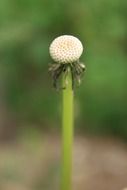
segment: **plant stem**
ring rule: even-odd
[[[62,119],[62,136],[63,140],[62,159],[63,159],[62,166],[62,173],[61,190],[71,190],[72,182],[72,154],[73,136],[73,96],[72,81],[72,77],[70,68],[67,69],[69,69],[66,78],[64,75],[63,78],[63,87],[65,87],[65,89],[63,89],[63,105],[62,110],[63,108]]]

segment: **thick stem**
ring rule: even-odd
[[[63,128],[62,135],[63,142],[62,157],[62,173],[61,190],[71,190],[72,182],[72,154],[73,136],[73,98],[72,81],[72,77],[70,68],[67,69],[69,69],[66,77],[63,76],[63,87],[65,87],[65,89],[63,89],[63,105],[62,112],[63,110],[62,117],[62,130]]]

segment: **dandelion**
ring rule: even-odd
[[[61,75],[62,77],[62,92],[63,96],[62,105],[62,137],[63,141],[62,146],[62,161],[61,182],[61,190],[71,190],[72,184],[72,157],[73,135],[74,124],[73,123],[74,119],[73,98],[73,88],[76,80],[79,84],[82,75],[85,69],[85,65],[79,62],[79,59],[83,51],[83,46],[79,39],[73,36],[67,35],[62,35],[64,36],[57,37],[51,44],[49,49],[50,53],[51,56],[55,63],[50,66],[49,70],[52,74],[54,87],[57,88],[57,82]]]
[[[72,86],[74,87],[75,80],[76,81],[80,84],[81,77],[85,69],[85,65],[79,62],[79,59],[82,54],[83,50],[83,46],[79,39],[73,36],[69,35],[65,35],[58,37],[55,39],[54,39],[49,48],[50,54],[55,63],[50,66],[49,70],[52,74],[54,87],[57,88],[57,82],[62,73],[64,73],[65,79],[67,75],[69,69],[71,70],[72,80]]]

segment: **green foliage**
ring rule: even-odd
[[[52,89],[51,83],[51,79],[48,74],[48,65],[51,61],[49,57],[48,47],[51,41],[57,36],[64,34],[71,34],[76,36],[83,41],[85,49],[84,53],[81,59],[87,65],[87,70],[82,84],[80,88],[76,90],[76,97],[79,103],[80,111],[78,118],[80,125],[84,128],[96,132],[112,132],[127,137],[127,131],[126,127],[127,123],[127,103],[126,99],[127,91],[126,87],[127,75],[127,58],[126,54],[127,46],[127,33],[126,20],[127,16],[126,7],[126,1],[122,0],[85,0],[78,0],[80,1],[72,0],[69,1],[65,0],[56,1],[58,0],[14,0],[16,1],[7,0],[3,1],[0,1],[0,49],[1,55],[0,70],[1,80],[5,89],[5,99],[9,107],[21,121],[38,122],[49,121],[49,126],[53,120],[57,120],[57,119],[60,108],[58,96]]]

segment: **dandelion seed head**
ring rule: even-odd
[[[79,39],[73,36],[69,35],[64,35],[60,36],[54,39],[50,46],[49,51],[50,51],[50,55],[55,62],[64,64],[68,63],[72,63],[78,60],[80,57],[83,51],[83,46]]]

